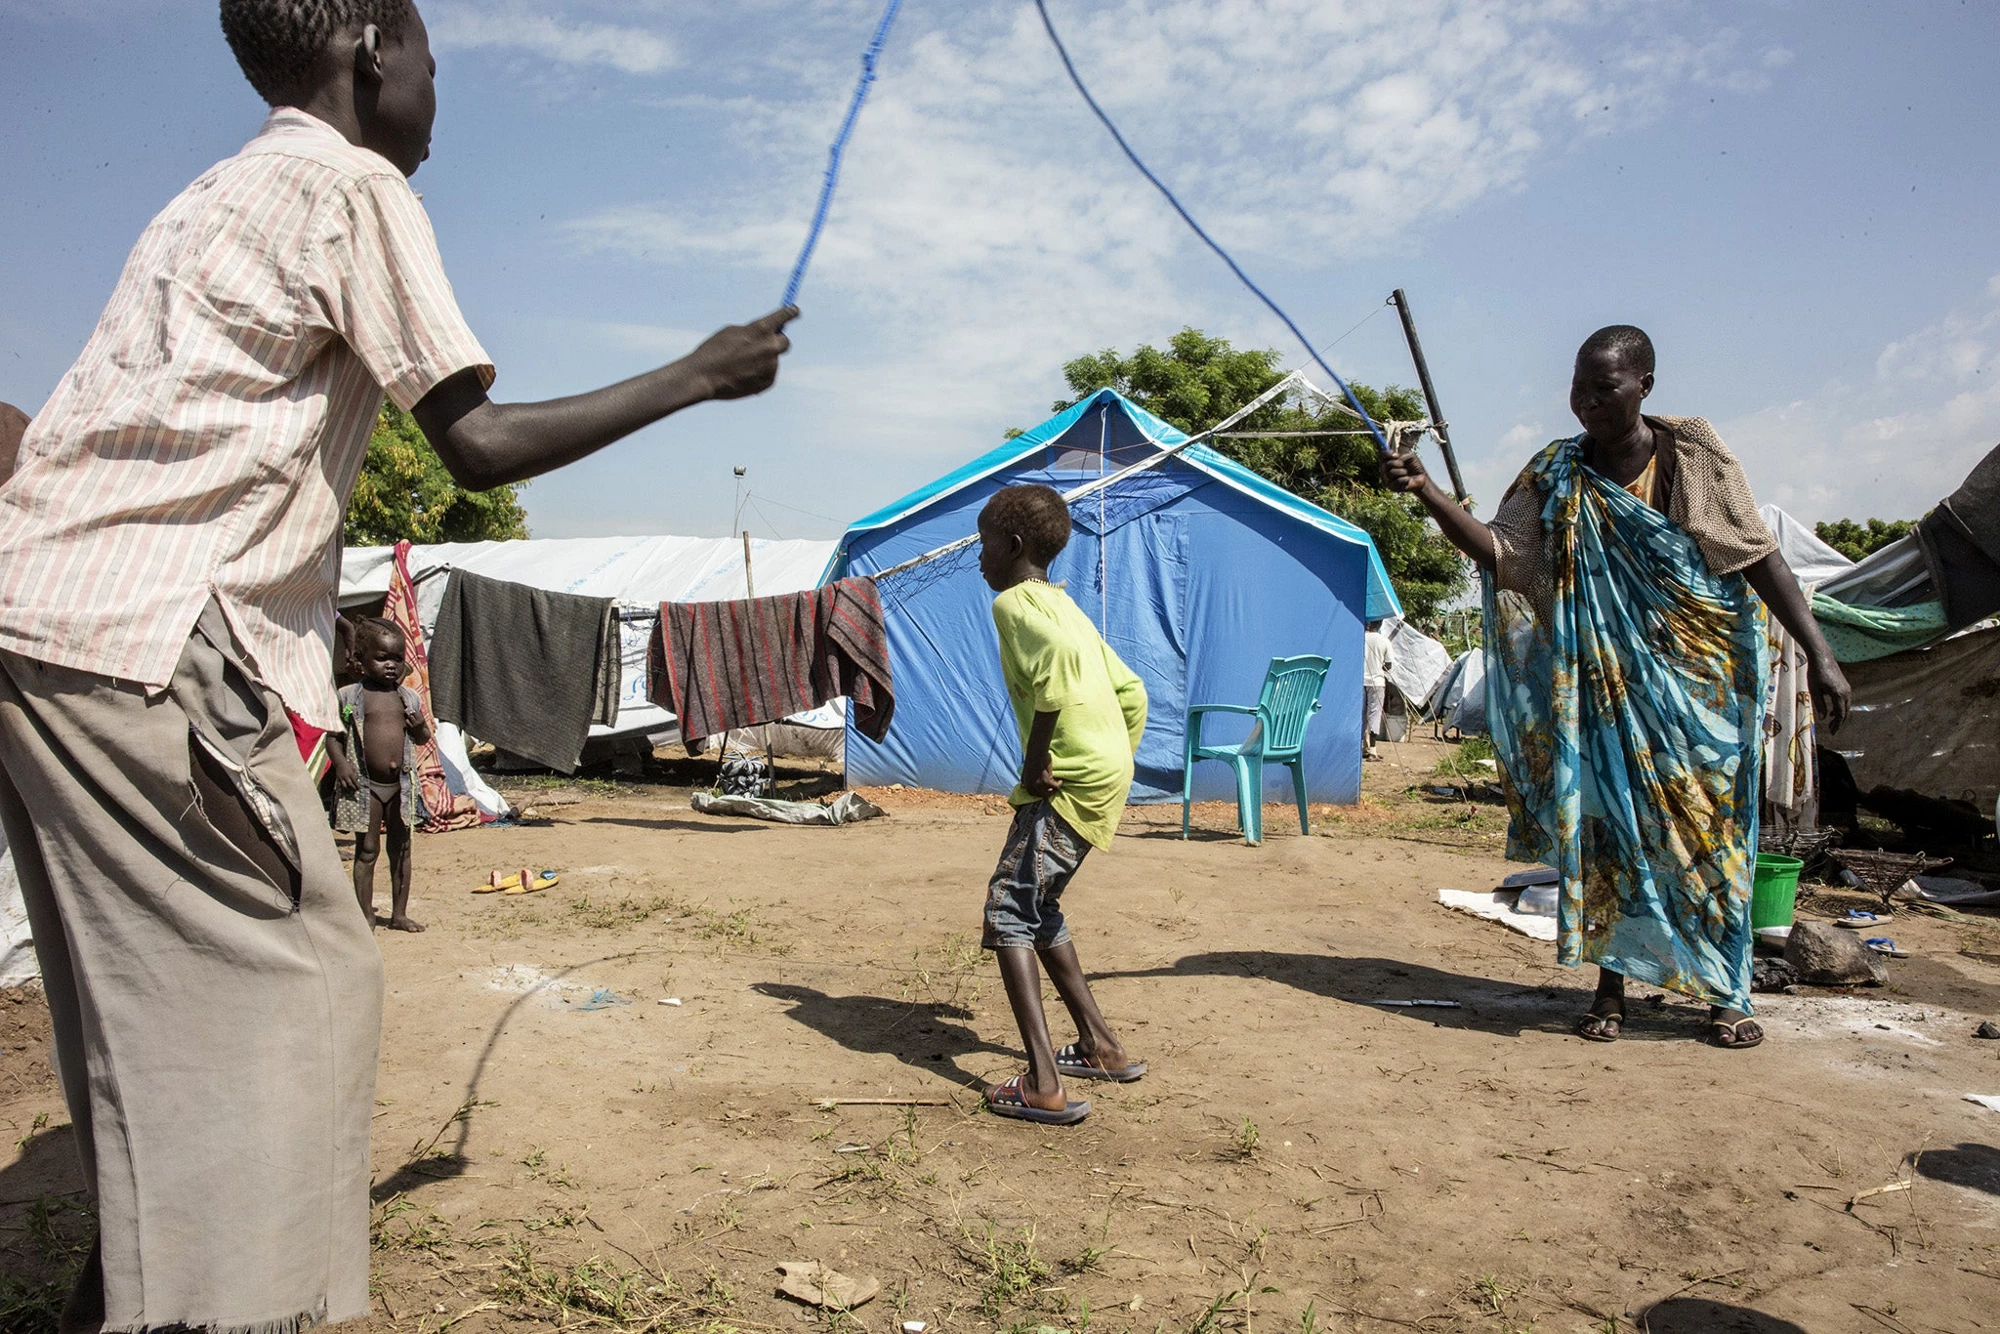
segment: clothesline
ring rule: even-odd
[[[1373,436],[1372,432],[1365,430],[1305,430],[1301,431],[1272,431],[1216,432],[1213,437],[1221,439],[1257,439],[1310,438],[1334,436]],[[1404,423],[1384,422],[1380,424],[1387,430],[1400,426],[1414,425]],[[1429,422],[1413,424],[1428,427]]]

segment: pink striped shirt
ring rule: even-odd
[[[0,647],[26,657],[164,689],[205,601],[213,594],[266,682],[304,719],[326,729],[338,725],[330,668],[342,520],[384,393],[407,410],[447,376],[474,367],[491,384],[491,362],[461,316],[423,207],[393,164],[300,110],[279,108],[242,152],[207,171],[152,221],[136,245],[91,339],[22,438],[17,474],[0,491]]]

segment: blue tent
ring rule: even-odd
[[[1333,660],[1306,750],[1308,788],[1314,801],[1353,802],[1359,795],[1362,639],[1366,620],[1396,615],[1400,609],[1372,541],[1366,533],[1199,444],[1072,503],[1073,539],[1051,569],[1125,662],[1144,679],[1151,703],[1131,800],[1178,801],[1188,703],[1254,703],[1271,657],[1315,653]],[[847,781],[857,784],[903,783],[959,792],[1011,791],[1021,758],[1018,735],[1000,675],[987,586],[969,549],[881,580],[895,688],[894,725],[881,745],[847,730]],[[827,577],[875,574],[974,533],[978,512],[994,491],[1016,483],[1044,483],[1066,493],[1185,441],[1184,434],[1108,389],[849,527],[833,559]],[[1197,797],[1222,800],[1234,794],[1227,765],[1205,764],[1197,768]],[[1205,739],[1241,739],[1242,720],[1211,716]],[[1271,800],[1289,800],[1289,775],[1280,767],[1266,774]]]

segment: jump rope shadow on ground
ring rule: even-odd
[[[581,962],[551,974],[510,1002],[491,1028],[458,1108],[449,1115],[429,1142],[417,1141],[408,1160],[397,1170],[371,1186],[371,1200],[378,1204],[432,1183],[465,1175],[471,1164],[466,1152],[476,1112],[485,1104],[479,1094],[485,1072],[504,1033],[520,1009],[531,1000],[545,996],[551,986],[579,972],[606,963],[633,958],[637,952],[621,952]],[[443,1147],[448,1134],[451,1138],[450,1148]]]
[[[1587,988],[1544,984],[1521,986],[1455,973],[1404,960],[1262,951],[1221,951],[1188,955],[1165,967],[1091,974],[1092,983],[1121,979],[1226,977],[1269,980],[1306,992],[1427,1025],[1477,1031],[1513,1039],[1529,1032],[1571,1036],[1592,995]],[[1623,1041],[1679,1041],[1700,1033],[1696,1019],[1706,1014],[1682,1014],[1647,1002],[1648,991],[1634,986],[1627,995]],[[1431,1006],[1399,1007],[1373,1003],[1412,999],[1455,1000],[1460,1008]],[[1581,975],[1595,981],[1594,971]]]
[[[834,996],[809,987],[775,982],[758,982],[749,989],[792,1005],[786,1015],[853,1052],[891,1055],[906,1065],[971,1088],[983,1088],[988,1081],[961,1067],[959,1059],[979,1052],[1019,1061],[1019,1049],[995,1045],[958,1021],[972,1017],[963,1007],[941,1002],[914,1002],[870,995]]]

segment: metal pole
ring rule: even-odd
[[[751,551],[751,533],[747,529],[742,531],[743,555],[745,569],[746,587],[746,597],[752,600],[756,597],[752,572]]]
[[[1410,352],[1412,356],[1435,434],[1445,461],[1455,496],[1461,507],[1468,504],[1468,497],[1449,438],[1448,427],[1442,413],[1432,379],[1403,289],[1397,287],[1389,298],[1397,308]]]

